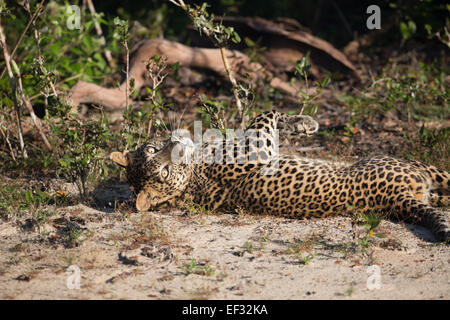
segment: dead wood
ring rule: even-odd
[[[291,22],[287,23],[282,20],[278,23],[257,17],[221,17],[215,19],[222,20],[224,25],[233,26],[239,34],[243,37],[247,36],[255,41],[261,39],[260,45],[268,48],[260,53],[279,72],[291,72],[294,68],[292,62],[299,60],[309,52],[309,58],[312,65],[311,72],[316,78],[320,78],[327,73],[322,71],[338,72],[354,78],[359,79],[355,66],[349,60],[343,53],[328,42],[320,38],[314,36],[304,28]]]
[[[155,55],[166,56],[169,64],[179,62],[180,66],[194,68],[208,69],[226,78],[227,73],[222,60],[220,49],[200,48],[194,48],[175,42],[163,39],[150,39],[141,41],[133,47],[131,55],[129,78],[134,78],[134,86],[136,90],[150,84],[150,80],[147,75],[146,66],[147,61]],[[126,87],[125,81],[121,84],[119,88],[104,88],[95,84],[83,81],[79,81],[70,91],[69,95],[75,108],[81,103],[90,103],[99,104],[112,109],[120,109],[125,107],[126,103],[125,95]],[[252,79],[261,78],[270,79],[270,85],[275,88],[294,95],[297,95],[297,90],[288,83],[281,80],[275,77],[258,63],[250,61],[249,57],[242,53],[236,50],[225,50],[231,68],[235,73],[237,79],[243,79],[248,74]]]

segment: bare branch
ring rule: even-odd
[[[241,128],[244,129],[246,120],[244,114],[243,105],[239,96],[239,87],[231,69],[226,53],[225,45],[230,36],[221,23],[219,24],[213,22],[213,18],[208,20],[206,15],[207,13],[200,10],[193,10],[190,6],[185,4],[183,0],[168,0],[177,6],[181,7],[185,11],[192,21],[196,29],[201,33],[205,33],[214,44],[219,47],[223,63],[229,80],[232,85],[232,89],[238,111],[237,113]]]
[[[96,30],[97,35],[99,36],[100,42],[101,45],[104,50],[105,57],[108,62],[109,66],[112,67],[114,66],[114,62],[112,58],[111,51],[107,49],[106,48],[106,43],[100,24],[98,23],[97,16],[92,0],[87,0],[87,4],[91,14],[92,14],[95,28]]]
[[[0,21],[0,42],[3,48],[3,52],[12,89],[16,111],[16,115],[18,124],[19,132],[19,137],[22,151],[25,157],[27,157],[22,134],[22,130],[21,126],[18,102],[16,98],[16,89],[19,94],[23,102],[28,110],[37,129],[44,143],[49,150],[53,150],[45,135],[40,124],[39,120],[35,114],[32,106],[25,94],[23,88],[21,78],[20,71],[16,64],[10,57],[6,44],[6,40],[3,29],[1,25],[1,19]],[[16,86],[16,80],[13,73],[11,68],[11,64],[14,64],[14,68],[17,75],[17,82],[18,86]]]
[[[11,59],[7,48],[5,35],[4,34],[3,28],[1,24],[1,16],[0,18],[0,45],[2,46],[4,58],[10,82],[14,104],[16,119],[18,130],[20,147],[24,158],[28,158],[27,152],[25,146],[23,138],[22,127],[21,123],[19,107],[16,94],[16,82],[12,71],[11,64]]]
[[[4,131],[2,127],[4,125],[0,124],[0,131],[2,134],[9,148],[11,156],[14,162],[16,162],[16,158],[10,142],[8,136]]]
[[[45,0],[42,0],[39,4],[35,12],[22,33],[12,52],[10,56],[11,59],[13,59],[16,51],[18,47],[22,41],[25,35],[29,28],[36,18],[38,14],[42,8]],[[0,80],[1,80],[4,74],[7,69],[5,68],[0,75]]]
[[[240,125],[242,129],[245,127],[245,121],[243,113],[243,107],[241,101],[239,97],[238,86],[236,79],[234,77],[233,72],[230,67],[228,60],[226,56],[225,48],[221,46],[220,50],[223,63],[229,79],[232,85],[232,89],[238,110],[238,114],[240,119]]]

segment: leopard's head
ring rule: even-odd
[[[129,182],[137,196],[136,207],[139,211],[146,211],[151,207],[155,207],[165,202],[173,202],[177,196],[182,195],[188,185],[192,174],[188,167],[189,165],[179,161],[179,158],[174,159],[174,153],[180,154],[179,143],[168,140],[163,141],[158,140],[156,141],[149,141],[140,147],[135,151],[114,152],[110,154],[110,159],[120,166],[126,168],[128,182]]]

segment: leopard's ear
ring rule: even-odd
[[[126,151],[122,152],[112,152],[109,157],[110,159],[120,166],[125,167],[128,165],[128,161],[126,157],[126,155],[128,152],[129,151]]]
[[[138,194],[136,202],[136,207],[138,210],[139,211],[147,211],[149,208],[151,203],[150,202],[150,198],[148,194],[143,191],[142,191]]]

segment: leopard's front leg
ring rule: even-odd
[[[319,127],[318,122],[313,119],[309,116],[305,115],[293,115],[281,114],[278,120],[277,127],[279,131],[279,137],[282,139],[296,139],[303,136],[308,136],[313,134],[317,132]]]
[[[192,187],[188,191],[185,195],[185,202],[190,203],[188,202],[193,202],[199,205],[206,210],[210,211],[214,211],[219,210],[223,212],[231,211],[235,210],[233,208],[228,202],[230,194],[229,193],[229,188],[214,180],[209,180],[201,183],[197,183]]]

